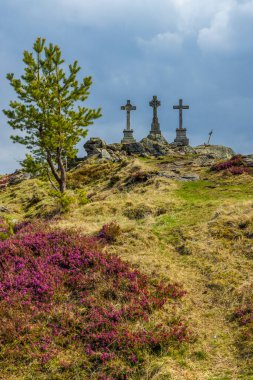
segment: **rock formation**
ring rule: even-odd
[[[176,153],[184,155],[187,154],[196,154],[204,159],[228,159],[235,155],[234,151],[228,147],[216,145],[201,145],[196,147],[184,146],[179,146],[173,143],[169,144],[161,139],[162,140],[155,140],[148,138],[144,138],[141,142],[137,142],[126,144],[119,143],[115,144],[107,144],[99,138],[90,138],[84,145],[88,157],[91,157],[116,161],[122,159],[122,157],[127,156],[136,155],[145,157],[146,156],[155,156],[155,157],[171,155]]]

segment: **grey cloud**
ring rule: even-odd
[[[191,108],[185,114],[185,121],[192,144],[204,143],[210,129],[214,129],[214,142],[233,146],[237,152],[252,152],[251,106],[253,102],[253,78],[251,74],[253,53],[248,46],[250,39],[246,38],[246,46],[242,52],[238,43],[250,27],[250,13],[230,14],[229,24],[235,29],[233,54],[221,54],[215,49],[204,50],[197,38],[199,31],[212,26],[216,15],[230,5],[236,0],[213,0],[208,2],[203,0],[191,0],[149,1],[139,0],[130,4],[129,1],[92,1],[85,15],[85,1],[73,1],[47,0],[39,1],[27,0],[13,1],[3,1],[0,17],[1,24],[0,33],[1,48],[0,53],[0,109],[6,108],[9,102],[15,95],[4,77],[9,70],[20,76],[23,70],[22,53],[24,49],[30,50],[37,35],[44,36],[49,40],[60,45],[67,64],[77,59],[82,67],[80,76],[92,75],[94,84],[87,105],[93,107],[103,106],[103,117],[95,122],[89,129],[89,136],[100,136],[109,142],[120,141],[125,123],[125,114],[119,109],[129,97],[137,107],[137,111],[133,113],[132,120],[136,138],[140,139],[147,135],[150,128],[152,111],[148,104],[152,96],[157,94],[162,103],[159,113],[160,123],[165,135],[170,141],[174,138],[175,130],[178,124],[178,114],[171,109],[181,96]],[[10,129],[5,118],[3,114],[0,118],[0,158],[0,173],[17,168],[17,161],[24,157],[24,150],[9,140]],[[84,155],[81,141],[79,156]],[[239,27],[243,22],[245,29],[241,31]],[[251,2],[237,2],[242,5]]]

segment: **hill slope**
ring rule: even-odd
[[[47,184],[36,179],[26,180],[3,189],[0,194],[0,203],[2,207],[2,215],[17,219],[54,215],[54,222],[59,229],[72,229],[91,234],[97,233],[103,225],[115,221],[120,226],[121,234],[108,249],[139,268],[143,272],[161,279],[181,283],[188,294],[182,303],[180,313],[188,322],[193,332],[194,340],[185,352],[161,356],[146,366],[143,379],[204,380],[232,380],[241,379],[248,380],[253,378],[252,347],[252,308],[253,283],[252,276],[253,262],[253,181],[250,172],[235,176],[226,170],[215,172],[210,171],[210,166],[214,164],[214,160],[195,155],[175,156],[159,158],[133,158],[118,162],[94,161],[88,160],[69,172],[69,181],[72,189],[69,193],[69,211],[64,214],[57,214],[58,206],[55,206],[55,199],[47,195]]]

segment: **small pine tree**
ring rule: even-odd
[[[47,47],[45,39],[37,38],[32,52],[25,51],[23,59],[25,69],[21,79],[15,79],[13,73],[7,74],[7,78],[17,94],[17,100],[10,102],[10,109],[2,111],[7,116],[9,125],[15,130],[19,130],[23,134],[10,137],[13,141],[25,145],[30,153],[22,163],[23,167],[29,171],[46,172],[51,184],[63,194],[66,189],[66,172],[65,161],[74,158],[77,153],[76,145],[87,133],[87,128],[93,121],[101,116],[101,108],[96,110],[83,107],[77,102],[83,102],[89,97],[89,90],[92,84],[92,77],[86,77],[79,83],[76,76],[80,70],[77,60],[68,66],[68,74],[64,69],[64,61],[59,47],[50,43]]]

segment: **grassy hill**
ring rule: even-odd
[[[114,242],[103,250],[116,254],[142,272],[157,280],[180,283],[187,293],[174,312],[190,327],[192,339],[184,348],[166,352],[146,360],[140,379],[205,380],[253,380],[252,300],[253,296],[253,178],[251,172],[239,174],[226,170],[210,171],[210,161],[203,161],[196,155],[175,156],[159,158],[127,158],[120,162],[92,161],[82,162],[68,173],[70,188],[65,199],[58,200],[53,193],[49,195],[49,184],[38,179],[29,179],[0,189],[0,208],[2,216],[19,221],[38,218],[46,219],[57,230],[77,230],[86,235],[95,236],[104,225],[114,222],[121,228]],[[28,379],[26,373],[17,373],[11,377],[0,377],[4,379]],[[59,213],[60,207],[64,206],[65,212]],[[79,379],[78,375],[73,379]]]

